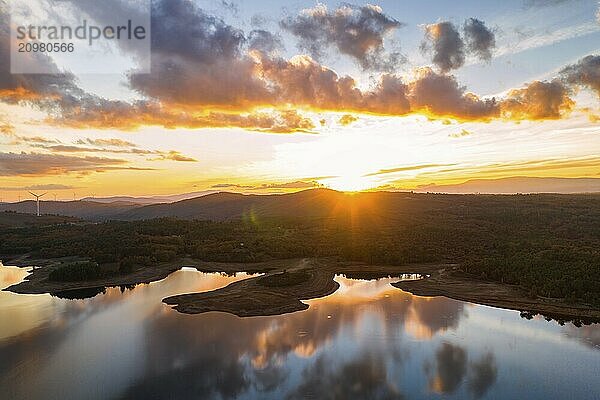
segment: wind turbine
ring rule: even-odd
[[[48,193],[44,193],[40,195],[34,194],[33,192],[29,192],[30,194],[36,198],[37,210],[37,215],[39,218],[40,214],[40,208],[39,199]]]

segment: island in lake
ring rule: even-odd
[[[211,311],[222,311],[241,316],[277,315],[306,309],[308,305],[302,301],[329,295],[337,290],[336,275],[366,279],[412,275],[415,279],[400,279],[392,285],[419,296],[440,296],[492,306],[522,311],[524,317],[540,314],[550,318],[587,323],[600,320],[600,195],[455,195],[378,192],[347,194],[322,188],[284,195],[249,195],[217,193],[178,202],[116,209],[109,216],[105,206],[94,216],[97,205],[92,202],[44,202],[45,209],[60,208],[60,215],[39,217],[20,213],[27,204],[2,205],[5,212],[0,213],[0,257],[5,265],[36,266],[27,280],[6,289],[13,292],[26,294],[59,293],[65,296],[78,291],[151,282],[162,279],[185,265],[206,272],[259,274],[210,292],[181,294],[165,298],[164,302],[183,313],[195,314]]]

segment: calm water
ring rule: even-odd
[[[311,300],[309,310],[277,317],[240,318],[220,312],[193,316],[180,314],[161,303],[161,299],[173,294],[214,289],[246,277],[243,273],[234,278],[182,269],[161,281],[123,291],[115,287],[87,300],[67,300],[45,295],[29,296],[0,292],[0,399],[106,399],[199,398],[284,399],[289,398],[392,399],[449,398],[528,399],[600,399],[600,324],[579,328],[569,324],[563,326],[541,319],[525,320],[517,313],[441,298],[415,297],[389,285],[396,280],[362,281],[336,277],[342,288],[327,298]],[[21,281],[27,274],[25,270],[0,266],[0,288]]]

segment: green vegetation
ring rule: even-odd
[[[97,263],[91,262],[77,262],[75,263],[67,263],[51,271],[49,275],[49,280],[54,281],[69,282],[91,280],[102,278],[108,274],[102,270]]]
[[[207,261],[234,262],[252,262],[301,257],[331,257],[374,264],[403,264],[420,262],[446,262],[459,264],[462,273],[481,279],[520,285],[533,296],[560,297],[600,305],[600,195],[472,196],[429,195],[404,196],[403,203],[372,204],[371,209],[358,213],[315,218],[256,217],[226,222],[191,221],[168,218],[131,222],[109,222],[97,224],[38,225],[15,228],[0,227],[0,254],[13,255],[26,253],[45,258],[72,256],[86,257],[99,264],[117,263],[122,273],[188,256]],[[76,274],[95,274],[89,266]]]

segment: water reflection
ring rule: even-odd
[[[240,318],[222,313],[191,315],[180,314],[161,303],[160,299],[174,294],[215,289],[246,276],[229,277],[186,270],[174,273],[165,280],[123,291],[119,288],[108,288],[105,293],[87,300],[68,300],[47,296],[17,296],[3,291],[0,296],[0,391],[12,399],[65,399],[244,398],[275,399],[334,398],[379,399],[428,398],[440,395],[461,398],[598,398],[600,386],[595,377],[600,361],[600,352],[584,338],[597,337],[600,331],[598,324],[580,328],[568,324],[563,327],[541,319],[526,320],[519,317],[519,313],[479,306],[443,298],[416,297],[389,286],[398,279],[388,278],[372,282],[336,277],[341,289],[329,297],[307,301],[309,310],[275,317]],[[5,287],[24,276],[21,270],[0,267],[0,277]]]

